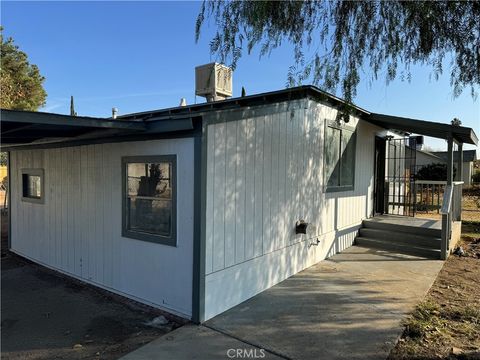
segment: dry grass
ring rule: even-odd
[[[466,256],[462,257],[451,255],[445,264],[435,282],[423,302],[419,304],[408,320],[404,322],[405,329],[403,335],[389,356],[389,360],[412,359],[480,359],[480,287],[477,283],[480,279],[480,222],[467,222],[462,225],[462,241],[458,244],[466,250]]]
[[[462,221],[475,222],[475,221],[480,222],[480,218],[479,195],[470,191],[465,193],[464,194],[462,200]],[[414,217],[441,220],[442,216],[436,211],[432,211],[428,212],[417,212]]]

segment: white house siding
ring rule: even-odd
[[[426,153],[422,151],[417,151],[416,154],[416,166],[424,166],[435,163],[445,163],[444,161],[436,156]]]
[[[473,162],[464,162],[463,165],[463,177],[465,185],[469,185],[468,186],[472,184],[473,168]]]
[[[187,318],[191,316],[192,301],[193,221],[193,138],[93,145],[44,150],[12,151],[11,156],[12,182],[12,215],[11,222],[12,236],[11,247],[14,252],[59,271],[149,304],[164,308]],[[122,169],[121,156],[159,155],[177,154],[177,247],[169,246],[122,237]],[[45,172],[45,204],[38,204],[21,201],[21,168],[43,168]]]
[[[218,115],[225,119],[240,117],[239,121],[213,122],[206,127],[207,147],[207,164],[205,318],[208,319],[245,300],[319,261],[351,246],[362,220],[372,214],[373,184],[374,134],[379,128],[353,117],[348,125],[357,127],[357,142],[354,191],[327,193],[323,192],[323,156],[325,119],[335,120],[336,110],[314,102],[305,100],[272,106],[271,111],[243,110],[241,116],[235,113]],[[295,235],[295,222],[301,218],[310,224],[311,235]]]

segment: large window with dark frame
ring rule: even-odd
[[[354,190],[355,176],[355,163],[356,141],[356,133],[354,128],[344,126],[343,128],[333,121],[326,126],[325,139],[325,167],[324,165],[325,176],[326,192]]]
[[[22,200],[27,202],[38,203],[44,203],[44,169],[21,169],[22,193]]]
[[[123,236],[148,241],[174,246],[176,245],[176,155],[163,155],[161,156],[149,156],[127,157],[122,158],[123,172]]]

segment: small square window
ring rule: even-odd
[[[27,202],[40,203],[44,203],[44,169],[21,169],[22,174],[21,178],[22,182],[22,200]]]
[[[132,238],[176,246],[176,157],[173,155],[160,156],[128,157],[123,158],[123,236]]]

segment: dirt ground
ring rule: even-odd
[[[401,338],[389,356],[389,360],[412,359],[423,360],[432,359],[480,359],[480,222],[475,223],[465,223],[462,227],[462,240],[458,244],[465,252],[464,256],[451,255],[444,265],[438,277],[424,300],[405,323],[405,330]]]
[[[477,201],[479,201],[480,189],[476,191],[479,194],[473,194],[469,192],[463,194],[462,203],[462,221],[480,221],[480,211],[477,205]],[[420,211],[415,213],[415,217],[423,218],[441,220],[443,216],[435,211],[423,212]]]
[[[5,250],[5,232],[2,233],[1,284],[1,358],[14,360],[73,359],[116,359],[157,338],[182,325],[184,321],[153,308],[132,301],[65,276],[35,264]],[[162,315],[165,316],[169,323],[152,326],[146,323]]]

